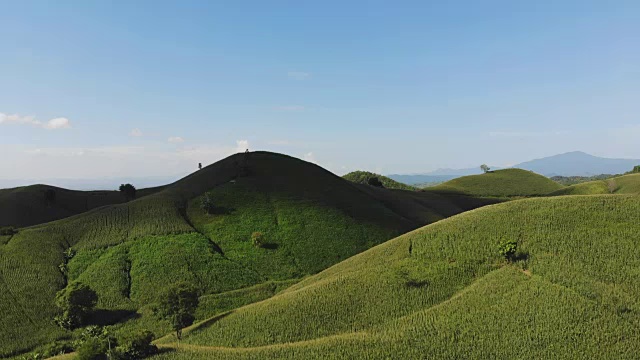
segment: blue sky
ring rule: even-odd
[[[470,167],[485,163],[503,166],[576,149],[607,157],[640,158],[640,46],[640,2],[634,1],[150,1],[77,1],[0,1],[0,169],[0,179],[34,179],[180,175],[242,149],[278,151],[313,161],[339,174],[358,168],[385,173],[424,172],[442,167]]]

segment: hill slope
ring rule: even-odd
[[[205,298],[224,298],[235,304],[244,304],[274,293],[273,282],[292,280],[312,274],[395,236],[428,223],[495,201],[437,194],[381,189],[351,183],[315,165],[280,154],[258,152],[231,156],[185,178],[154,194],[123,204],[107,206],[65,219],[20,230],[18,234],[0,239],[0,337],[0,356],[15,355],[51,341],[73,335],[54,326],[51,321],[56,311],[53,304],[55,293],[71,281],[79,280],[98,291],[100,315],[96,322],[116,325],[116,330],[126,332],[141,326],[160,334],[168,332],[168,325],[150,316],[149,307],[162,287],[180,280],[192,282],[200,288]],[[215,200],[215,211],[209,216],[200,207],[201,199],[206,194]],[[250,240],[252,232],[262,232],[267,242],[263,248],[254,247]],[[205,307],[199,310],[200,317],[210,316],[220,310],[220,306],[207,307],[205,300]],[[70,248],[76,253],[71,259],[65,259],[64,252]]]
[[[343,176],[343,178],[352,182],[360,184],[368,185],[369,179],[373,178],[377,178],[382,184],[384,188],[390,189],[413,190],[418,190],[411,186],[394,180],[388,177],[381,175],[365,171],[353,171]]]
[[[241,308],[192,328],[178,350],[156,358],[170,359],[333,358],[577,358],[634,359],[640,338],[640,312],[640,284],[637,280],[640,258],[626,255],[639,253],[640,200],[635,196],[594,196],[525,199],[474,210],[419,229],[353,257],[297,284],[268,300]],[[516,264],[508,264],[497,253],[498,244],[504,239],[518,240],[519,251]],[[166,346],[176,348],[170,335],[161,341]]]
[[[565,188],[550,193],[551,196],[564,195],[584,195],[607,194],[640,194],[640,174],[630,174],[604,180],[600,180],[587,182],[569,186]]]
[[[545,177],[526,170],[518,169],[505,169],[490,172],[480,175],[473,175],[458,178],[430,188],[430,190],[446,193],[459,193],[476,196],[490,196],[503,197],[526,196],[537,196],[544,195],[563,188],[563,186]]]
[[[61,219],[94,209],[102,206],[122,203],[126,200],[119,191],[76,191],[45,185],[33,185],[29,186],[7,189],[0,189],[0,227],[5,226],[24,227],[48,222]],[[163,189],[161,187],[137,190],[137,197],[141,197],[155,193]],[[45,191],[53,191],[55,195],[55,200],[48,202],[45,197]]]

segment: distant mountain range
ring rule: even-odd
[[[590,176],[602,174],[620,174],[629,171],[635,166],[640,164],[640,159],[617,159],[597,157],[580,151],[576,151],[528,161],[515,165],[512,167],[530,170],[549,177],[554,176]],[[433,183],[447,181],[457,177],[477,174],[481,173],[480,167],[475,168],[457,169],[440,169],[422,174],[394,174],[388,175],[389,178],[409,185],[428,183]],[[490,167],[493,169],[498,169],[498,167]]]

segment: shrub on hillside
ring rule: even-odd
[[[640,173],[640,165],[637,165],[636,167],[635,165],[631,172],[632,173]]]
[[[51,343],[44,348],[43,353],[43,357],[48,358],[64,354],[69,353],[73,351],[73,347],[70,343],[66,342],[58,341],[54,341],[56,342]]]
[[[257,247],[262,247],[266,244],[266,240],[264,234],[261,232],[253,232],[251,236],[251,240],[253,245]]]
[[[55,301],[56,305],[59,309],[60,313],[53,319],[58,325],[66,329],[73,329],[85,324],[86,319],[97,303],[98,298],[97,293],[88,286],[78,282],[74,282],[57,293]]]
[[[154,334],[147,330],[143,330],[141,331],[127,334],[124,338],[118,340],[118,344],[113,357],[114,357],[120,360],[134,360],[144,358],[154,354],[157,352],[157,347],[151,343],[154,338]]]
[[[212,214],[215,213],[216,208],[214,200],[212,195],[208,193],[206,194],[205,194],[201,201],[200,206],[203,211],[208,214]]]
[[[106,355],[109,350],[109,342],[105,339],[95,337],[86,340],[77,348],[78,355],[77,359],[82,360],[97,360],[108,359],[107,355]]]
[[[515,257],[517,249],[517,241],[513,240],[506,239],[501,241],[499,245],[499,254],[504,257],[507,261],[512,261]]]
[[[0,227],[0,236],[4,236],[13,235],[17,233],[17,230],[12,226],[9,226],[5,227]]]
[[[44,196],[45,204],[49,206],[55,203],[56,198],[56,194],[55,190],[51,189],[48,189],[44,191]]]
[[[383,185],[381,181],[380,181],[378,177],[372,177],[368,179],[367,183],[372,186],[379,187],[383,187]]]

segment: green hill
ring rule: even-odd
[[[548,178],[526,170],[518,169],[505,169],[493,171],[483,174],[460,177],[430,188],[428,190],[446,193],[458,193],[476,196],[511,197],[541,196],[563,188],[564,187]]]
[[[481,358],[502,359],[525,358],[572,358],[635,359],[640,338],[640,281],[640,258],[629,255],[640,253],[639,226],[640,201],[636,196],[574,196],[517,200],[464,213],[409,233],[346,260],[279,293],[270,299],[237,309],[192,327],[177,349],[172,335],[161,339],[160,343],[173,350],[160,355],[158,359],[350,358],[354,359],[403,358]],[[513,264],[499,255],[498,246],[505,239],[518,241],[518,250]]]
[[[122,203],[127,201],[119,191],[76,191],[45,185],[33,185],[29,186],[7,189],[0,189],[0,227],[8,226],[21,227],[29,226],[61,219],[91,210],[102,206]],[[162,187],[137,190],[137,197],[142,197],[160,191]],[[49,201],[45,196],[47,191],[53,191],[55,198]]]
[[[52,303],[56,293],[71,281],[79,280],[98,292],[100,310],[93,322],[113,325],[116,332],[129,332],[136,328],[146,328],[158,334],[169,333],[169,324],[153,319],[149,307],[163,287],[178,281],[195,283],[202,292],[203,304],[198,311],[199,318],[203,319],[216,313],[272,296],[285,286],[412,229],[495,201],[458,196],[382,189],[350,183],[313,164],[279,154],[258,152],[232,155],[153,194],[122,204],[104,206],[72,217],[23,229],[13,236],[0,237],[0,357],[17,355],[52,341],[77,336],[54,325],[51,320],[56,311]],[[204,196],[211,197],[216,205],[212,215],[207,214],[199,207]],[[260,248],[253,246],[250,241],[253,232],[262,232],[266,244]],[[68,260],[64,254],[70,248],[76,254]]]
[[[353,171],[343,176],[343,178],[352,182],[360,184],[369,185],[369,179],[376,178],[381,182],[383,187],[389,189],[412,190],[416,190],[418,189],[409,185],[398,182],[388,177],[370,172],[364,171]]]
[[[551,193],[550,196],[567,195],[584,195],[607,194],[640,194],[640,174],[630,174],[603,180],[599,180],[587,182],[569,186]]]

